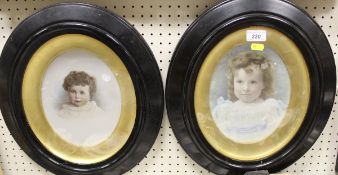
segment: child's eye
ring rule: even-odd
[[[244,81],[240,80],[237,80],[236,83],[242,83]]]
[[[254,84],[258,83],[256,82],[258,81],[252,81],[249,83]]]
[[[86,93],[84,91],[80,91],[81,96],[82,95]]]

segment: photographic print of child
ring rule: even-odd
[[[227,100],[220,96],[217,100],[217,105],[212,110],[212,115],[217,127],[226,137],[236,142],[248,144],[258,142],[270,136],[279,126],[285,114],[285,106],[282,101],[274,98],[274,65],[271,60],[266,57],[261,53],[253,51],[245,51],[238,54],[229,61],[226,72],[227,86]]]

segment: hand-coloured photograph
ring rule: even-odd
[[[83,3],[58,3],[41,9],[18,24],[4,46],[0,62],[2,82],[0,86],[0,93],[4,94],[0,99],[0,108],[9,130],[23,152],[45,170],[53,174],[122,174],[138,164],[146,155],[154,143],[160,129],[163,116],[164,104],[164,97],[161,73],[152,52],[144,39],[131,24],[116,14],[99,6]]]
[[[91,146],[96,145],[105,140],[111,135],[118,121],[121,111],[121,97],[119,85],[115,77],[106,64],[102,61],[93,53],[83,50],[75,50],[64,53],[58,56],[49,66],[46,72],[42,85],[42,102],[47,120],[55,132],[63,139],[72,144],[79,146]]]
[[[256,51],[250,50],[250,43],[233,49],[222,58],[216,68],[212,76],[210,90],[209,100],[213,119],[216,125],[223,135],[231,140],[238,143],[247,144],[255,143],[263,140],[272,134],[275,130],[283,125],[283,121],[289,101],[290,93],[290,80],[285,66],[281,59],[273,50],[268,47],[261,51]]]

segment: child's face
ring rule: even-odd
[[[253,103],[260,99],[261,93],[264,88],[263,75],[262,71],[257,67],[259,66],[252,65],[246,68],[241,68],[237,70],[235,70],[234,75],[234,92],[236,97],[241,101],[247,103]],[[245,70],[248,69],[252,69],[248,71]]]
[[[79,85],[72,85],[68,90],[68,94],[71,105],[72,103],[75,106],[79,107],[85,105],[90,99],[90,89],[88,85],[83,86]]]

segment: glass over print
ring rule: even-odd
[[[115,154],[121,149],[128,139],[130,135],[135,122],[136,114],[136,100],[134,88],[131,78],[124,64],[116,53],[101,42],[91,37],[80,34],[65,34],[52,38],[45,43],[35,52],[27,66],[23,81],[22,91],[23,97],[23,105],[28,121],[35,135],[44,146],[55,155],[68,161],[79,164],[87,164],[100,162]]]
[[[116,14],[104,8],[89,4],[81,3],[59,3],[37,11],[19,24],[8,38],[1,55],[0,64],[0,76],[2,80],[0,84],[0,93],[5,95],[0,100],[0,107],[9,130],[16,141],[25,153],[33,160],[48,171],[55,174],[122,174],[128,171],[144,158],[153,144],[160,128],[163,112],[163,87],[160,71],[153,55],[146,42],[133,26]]]
[[[221,40],[210,50],[201,66],[197,76],[194,95],[194,103],[197,121],[200,128],[207,141],[218,151],[224,155],[236,160],[246,161],[259,160],[272,155],[276,152],[284,147],[294,136],[300,127],[305,115],[309,99],[310,88],[309,83],[309,74],[302,54],[295,44],[286,36],[282,33],[272,28],[261,26],[253,26],[241,29],[227,35]],[[265,41],[248,41],[247,36],[249,31],[265,31]],[[303,79],[303,83],[299,84],[299,79]]]
[[[112,133],[119,119],[121,111],[121,95],[118,83],[114,75],[106,64],[98,58],[95,54],[85,50],[77,49],[66,52],[58,56],[48,67],[43,80],[42,87],[42,102],[46,116],[53,130],[65,140],[73,144],[80,146],[92,146],[101,142],[108,138]]]
[[[282,126],[282,122],[284,117],[289,100],[290,92],[290,82],[287,71],[284,64],[276,53],[272,49],[267,47],[264,51],[254,51],[250,50],[250,43],[246,45],[235,47],[221,59],[212,76],[210,87],[209,99],[210,107],[212,111],[212,117],[220,131],[228,138],[235,142],[242,143],[254,143],[263,140],[272,134],[278,127]]]
[[[171,126],[180,144],[192,159],[204,168],[217,174],[242,175],[249,171],[262,170],[267,170],[272,173],[277,172],[292,164],[309,150],[319,136],[329,118],[334,100],[336,81],[334,59],[328,40],[318,24],[307,13],[288,1],[278,0],[257,0],[253,1],[241,0],[231,0],[222,2],[212,7],[196,19],[189,27],[178,44],[169,67],[166,85],[166,102],[168,115]]]

